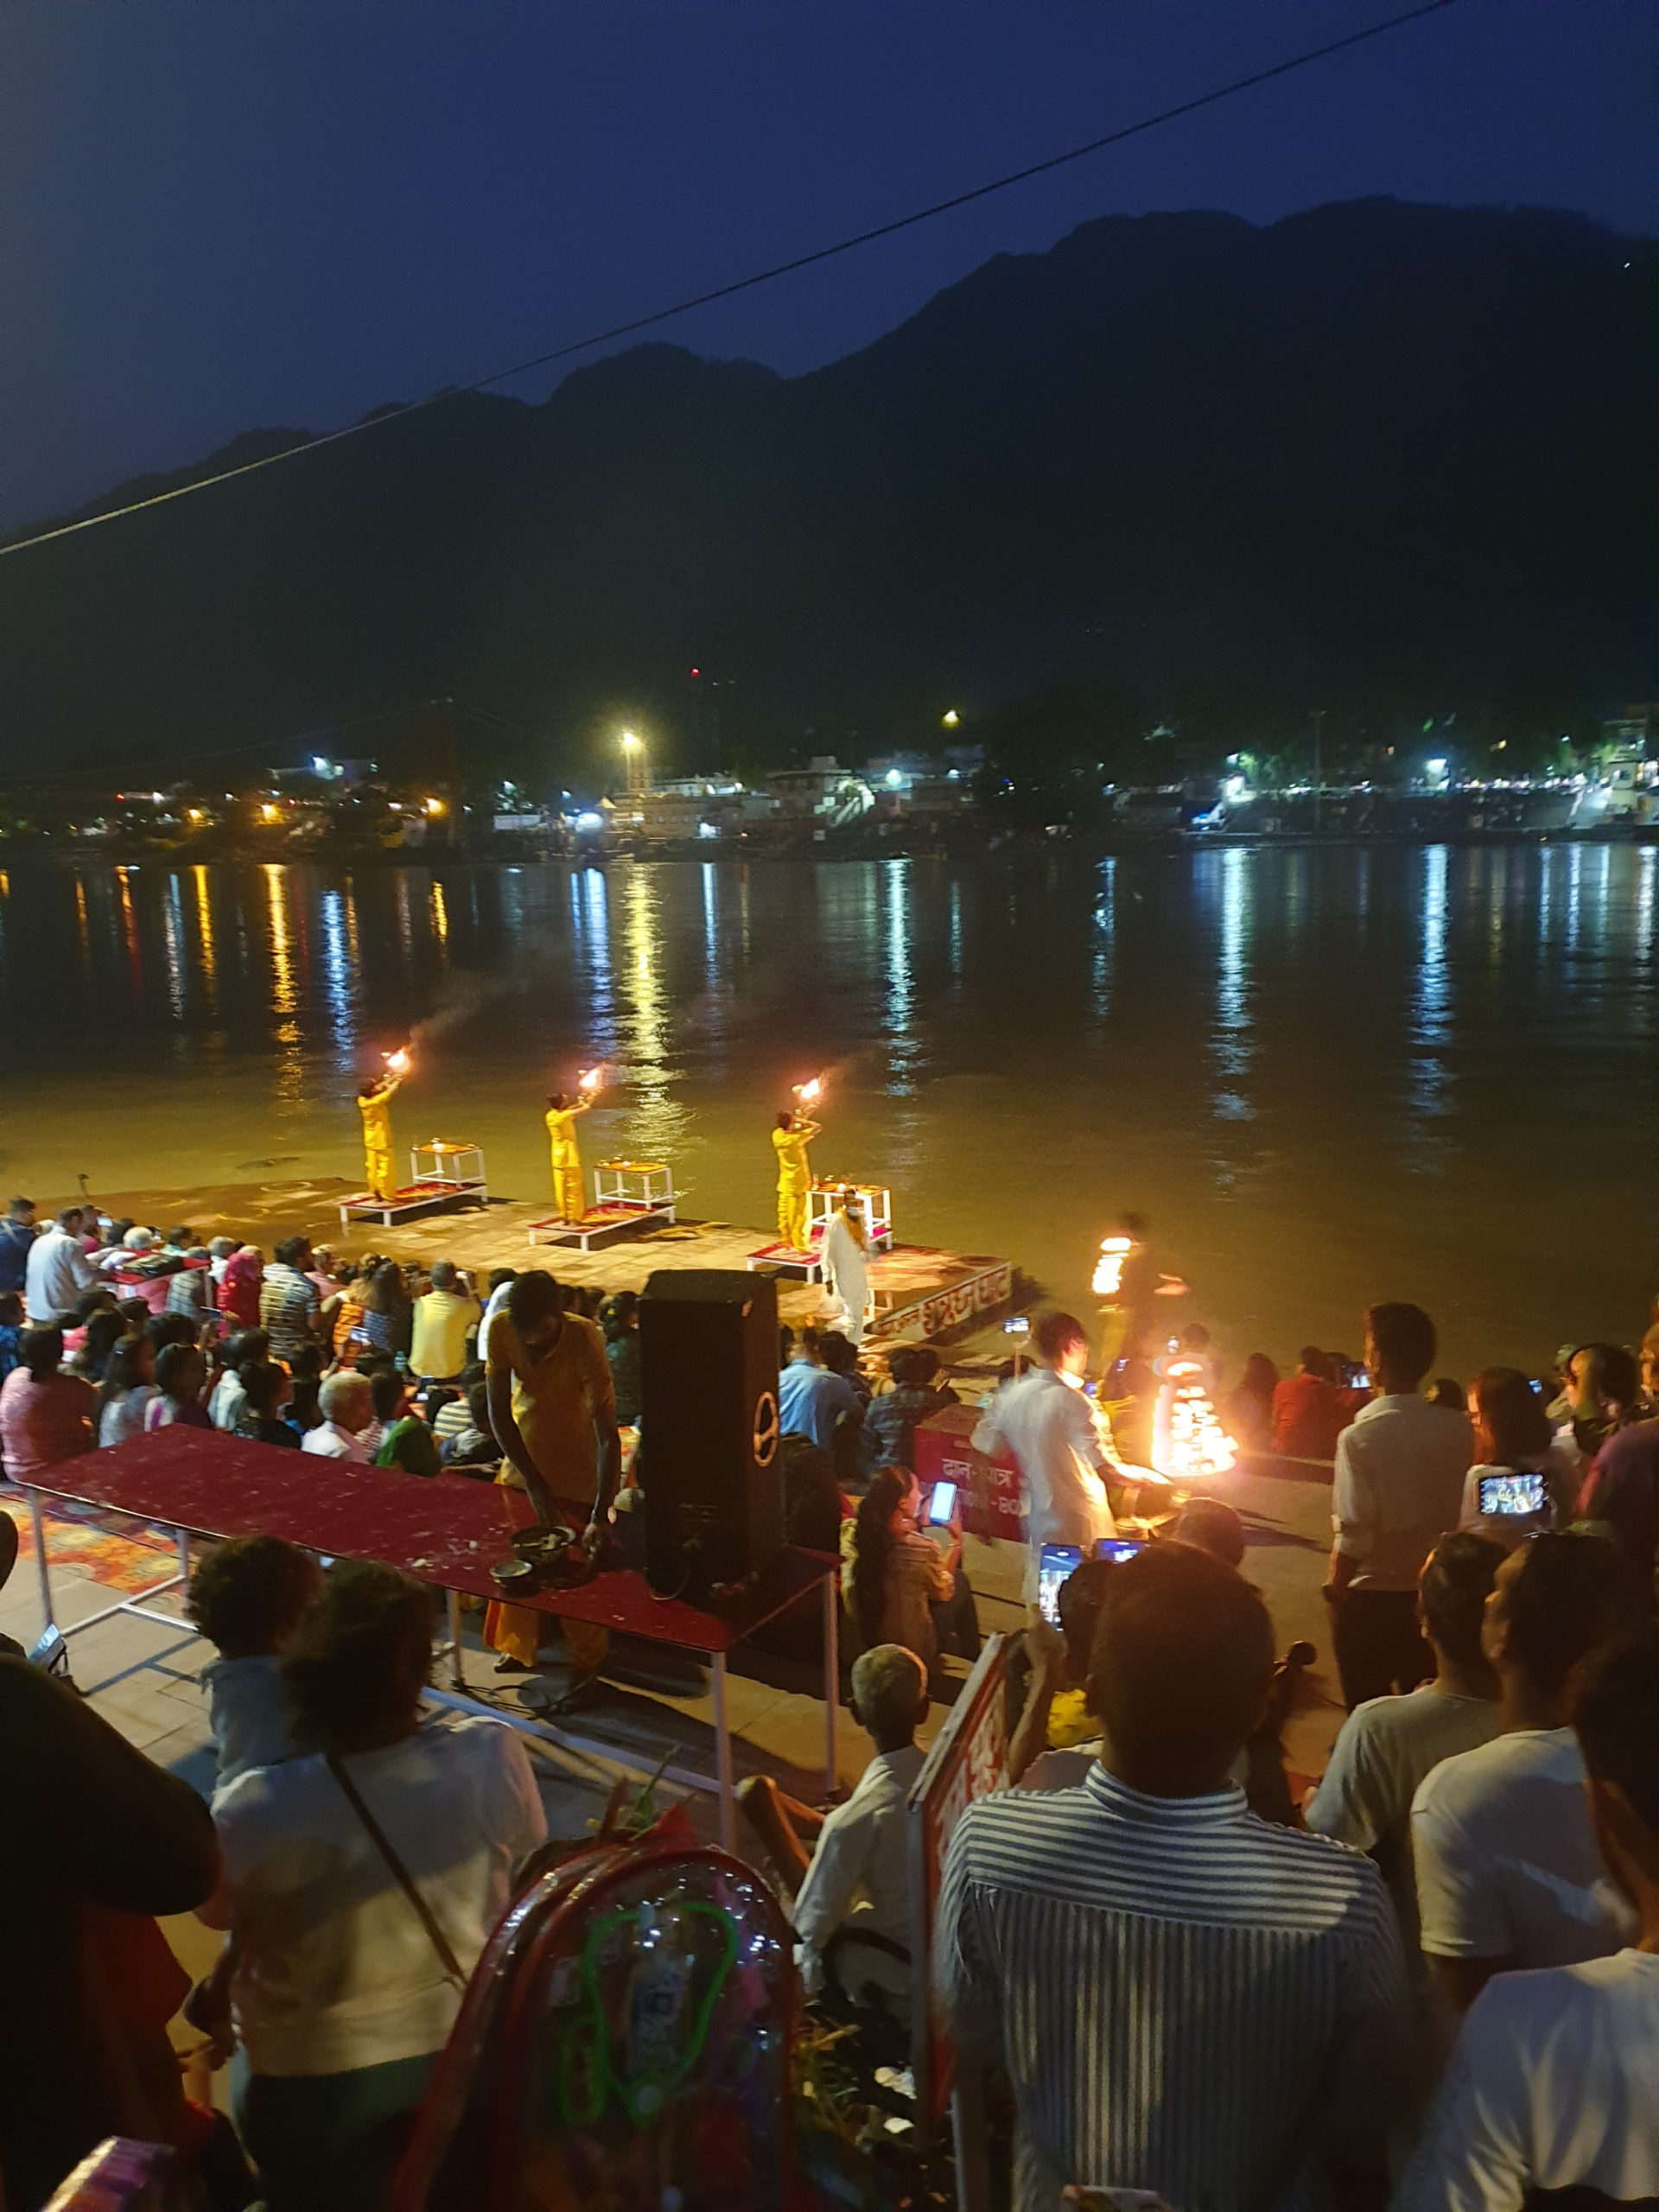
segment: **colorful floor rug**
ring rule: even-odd
[[[79,1573],[123,1594],[131,1594],[168,1577],[177,1555],[170,1533],[155,1526],[65,1500],[43,1506],[48,1556],[54,1571]],[[0,1484],[0,1508],[17,1524],[20,1555],[13,1581],[34,1555],[34,1535],[28,1500],[21,1490]]]

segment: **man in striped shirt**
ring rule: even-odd
[[[1010,2077],[1016,2108],[1014,2212],[1052,2212],[1066,2184],[1154,2190],[1182,2212],[1357,2212],[1385,2202],[1384,2137],[1405,2080],[1406,1983],[1395,1920],[1376,1868],[1341,1846],[1257,1821],[1226,1775],[1266,1700],[1274,1658],[1273,1630],[1262,1599],[1232,1568],[1191,1548],[1169,1543],[1114,1569],[1105,1591],[1088,1687],[1105,1748],[1082,1786],[1046,1795],[1007,1790],[969,1804],[950,1844],[939,1907],[937,1968],[966,2063],[1000,2063]]]

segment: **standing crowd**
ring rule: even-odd
[[[1239,1517],[1221,1497],[1194,1501],[1152,1541],[1118,1542],[1146,1488],[1087,1386],[1088,1337],[1068,1314],[1038,1321],[1029,1363],[985,1402],[973,1441],[1019,1469],[1036,1597],[1046,1546],[1077,1550],[1051,1624],[1033,1609],[1002,1786],[966,1805],[950,1839],[930,1948],[970,2119],[1007,2124],[1014,2212],[1051,2212],[1069,2196],[1189,2212],[1466,2212],[1652,2203],[1659,2192],[1659,1346],[1573,1345],[1548,1378],[1488,1367],[1464,1388],[1434,1377],[1436,1332],[1419,1307],[1384,1303],[1366,1313],[1363,1359],[1329,1369],[1310,1346],[1287,1383],[1253,1363],[1226,1408],[1265,1451],[1332,1460],[1332,1541],[1324,1589],[1346,1718],[1322,1779],[1293,1794],[1277,1744],[1284,1675]],[[435,1625],[431,1592],[388,1567],[318,1563],[275,1537],[225,1542],[199,1561],[189,1605],[218,1655],[207,1674],[219,1775],[211,1809],[21,1658],[0,1657],[0,1705],[12,1761],[8,1860],[29,1904],[0,1974],[12,2054],[0,2076],[4,2202],[31,2211],[100,2133],[132,2131],[176,2144],[214,2207],[258,2198],[273,2212],[374,2212],[473,1969],[546,1833],[533,1774],[512,1730],[423,1705]],[[419,1478],[448,1466],[524,1488],[539,1518],[594,1552],[623,1539],[631,1498],[619,1433],[639,1418],[639,1350],[632,1300],[590,1301],[535,1270],[474,1288],[454,1267],[342,1261],[295,1237],[272,1254],[68,1214],[39,1234],[21,1200],[0,1229],[1,1456],[24,1484],[64,1459],[179,1422]],[[915,1470],[918,1427],[953,1401],[931,1350],[900,1347],[878,1389],[847,1336],[807,1330],[782,1348],[780,1465],[790,1537],[841,1554],[854,1705],[876,1752],[848,1802],[821,1812],[760,1782],[743,1798],[792,1910],[804,1979],[816,1999],[904,2019],[914,2002],[907,1814],[931,1697],[981,1643],[956,1510],[938,1517]],[[149,1916],[192,1910],[227,1936],[223,1957],[186,2008],[217,2056],[235,2049],[233,2136],[179,2075],[165,2033],[182,1993]],[[535,1666],[542,1616],[493,1606],[486,1633],[506,1668]]]

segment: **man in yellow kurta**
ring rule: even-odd
[[[779,1243],[793,1250],[806,1249],[808,1195],[812,1183],[807,1150],[808,1143],[820,1133],[819,1125],[793,1112],[779,1111],[772,1138],[778,1156],[779,1176],[777,1190]]]
[[[588,1549],[598,1549],[620,1478],[620,1450],[611,1373],[601,1332],[587,1319],[563,1311],[558,1283],[543,1270],[518,1275],[488,1331],[486,1383],[490,1425],[506,1457],[498,1481],[528,1491],[540,1522],[575,1524]],[[531,1609],[492,1603],[486,1618],[485,1640],[509,1666],[533,1666],[543,1616]],[[574,1621],[564,1624],[565,1639],[577,1664],[591,1670],[604,1657],[606,1632]]]
[[[581,1157],[575,1128],[575,1117],[590,1108],[594,1099],[584,1096],[572,1104],[562,1091],[550,1096],[545,1120],[550,1140],[552,1180],[560,1219],[569,1222],[580,1221],[587,1211]]]
[[[392,1154],[389,1109],[390,1099],[398,1088],[398,1077],[389,1072],[372,1079],[359,1094],[357,1101],[363,1122],[366,1185],[376,1198],[388,1204],[394,1199],[398,1185]]]

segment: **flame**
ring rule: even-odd
[[[407,1073],[411,1065],[411,1055],[409,1048],[404,1046],[383,1055],[383,1058],[389,1071],[395,1076],[401,1077]]]
[[[1128,1236],[1117,1236],[1103,1240],[1100,1257],[1092,1281],[1092,1288],[1095,1294],[1109,1298],[1120,1290],[1123,1263],[1131,1249],[1131,1241]]]
[[[1235,1465],[1237,1448],[1222,1427],[1204,1384],[1203,1362],[1177,1356],[1168,1361],[1154,1414],[1153,1459],[1159,1471],[1176,1481],[1190,1481],[1227,1472]]]
[[[579,1074],[579,1090],[588,1094],[596,1093],[602,1086],[604,1071],[602,1065],[597,1065]]]
[[[816,1077],[795,1088],[795,1094],[802,1105],[810,1106],[817,1103],[823,1096],[824,1086],[822,1077]]]

